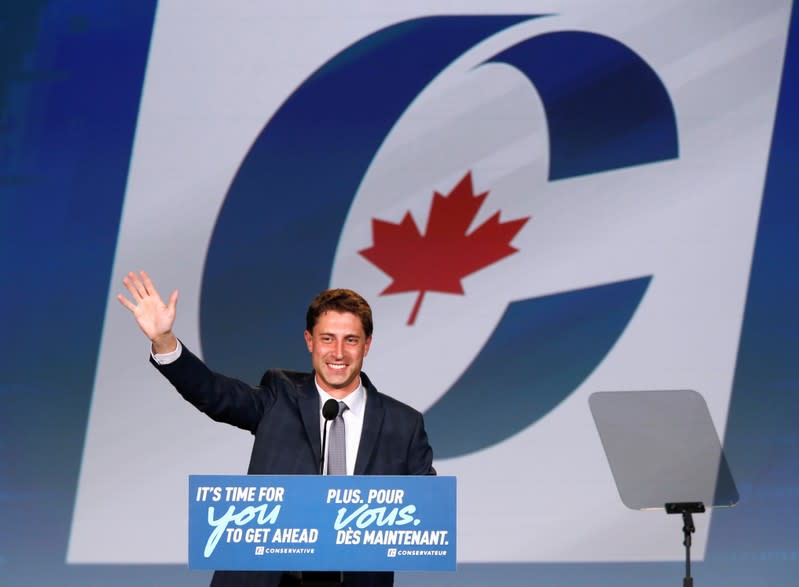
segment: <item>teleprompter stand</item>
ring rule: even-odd
[[[704,398],[695,391],[687,390],[667,391],[626,391],[593,393],[589,399],[590,408],[622,502],[631,509],[663,511],[664,505],[667,514],[682,514],[686,569],[683,587],[692,587],[690,550],[695,529],[693,514],[705,512],[706,507],[730,507],[738,502],[738,494]]]
[[[691,576],[691,563],[690,550],[692,542],[692,535],[695,531],[695,528],[692,515],[695,513],[703,513],[707,510],[702,502],[673,502],[665,504],[665,509],[668,514],[681,514],[683,521],[683,544],[685,547],[685,576],[683,580],[683,587],[693,587],[693,579]]]

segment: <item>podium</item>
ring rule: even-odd
[[[454,571],[456,567],[457,538],[456,527],[456,477],[416,476],[261,476],[253,475],[233,476],[191,475],[189,479],[189,567],[194,569],[288,571]]]
[[[622,502],[629,508],[639,510],[665,510],[667,514],[681,514],[683,522],[683,544],[685,548],[686,573],[682,583],[684,587],[692,587],[690,560],[691,537],[695,529],[692,515],[713,507],[730,507],[737,504],[739,495],[704,398],[694,390],[596,392],[589,397],[590,408]]]

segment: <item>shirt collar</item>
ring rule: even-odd
[[[361,381],[358,387],[349,394],[343,398],[339,399],[332,396],[322,389],[314,378],[314,382],[320,398],[320,410],[327,400],[332,399],[345,402],[349,410],[355,415],[361,418],[366,398],[366,391]]]

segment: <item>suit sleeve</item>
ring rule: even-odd
[[[160,365],[151,358],[151,362],[177,390],[183,398],[214,420],[236,426],[254,433],[263,415],[274,403],[274,392],[266,388],[251,386],[245,383],[211,371],[204,363],[183,345],[183,350],[179,358],[172,363]]]
[[[433,459],[433,452],[426,433],[422,414],[416,412],[416,416],[409,446],[407,465],[409,475],[437,475],[432,463]]]

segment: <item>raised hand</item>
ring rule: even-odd
[[[139,276],[132,271],[123,279],[123,283],[132,297],[132,302],[122,294],[117,295],[119,302],[132,313],[141,329],[152,342],[155,354],[170,352],[177,348],[177,340],[172,332],[172,328],[175,320],[178,291],[173,291],[166,305],[149,277],[145,272],[141,271]]]

